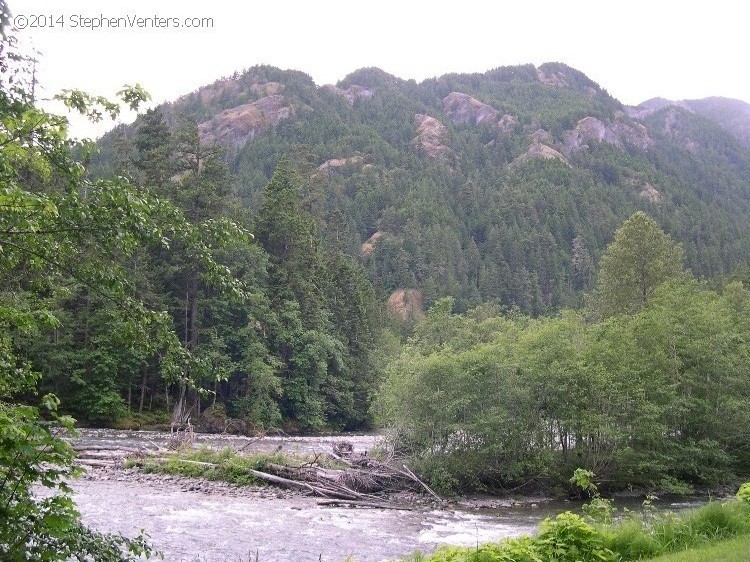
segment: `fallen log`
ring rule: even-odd
[[[402,466],[411,479],[418,483],[429,493],[440,502],[445,501],[439,496],[413,473],[404,463]]]

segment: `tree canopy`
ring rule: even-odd
[[[666,281],[677,279],[683,272],[682,258],[683,254],[682,248],[660,229],[656,222],[643,212],[638,212],[633,215],[616,231],[614,240],[607,248],[601,259],[596,290],[602,313],[606,316],[622,313],[631,313],[639,311],[654,294],[657,287]]]

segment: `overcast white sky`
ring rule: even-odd
[[[157,102],[172,100],[222,76],[260,63],[307,72],[317,84],[334,83],[360,67],[375,66],[400,77],[420,80],[450,72],[482,72],[499,66],[560,61],[580,70],[626,104],[636,104],[655,96],[684,100],[715,95],[750,101],[750,73],[747,69],[749,8],[737,0],[681,2],[658,0],[620,2],[601,0],[543,0],[431,2],[400,0],[365,2],[337,0],[298,1],[290,0],[235,2],[227,0],[175,1],[8,0],[13,15],[27,17],[26,24],[45,16],[50,19],[46,26],[25,29],[20,37],[42,53],[37,75],[46,96],[70,87],[110,96],[126,83],[142,83]],[[81,27],[82,17],[213,18],[212,29],[139,29],[93,30]],[[91,135],[103,132],[77,127],[73,133]]]

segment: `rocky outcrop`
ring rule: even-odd
[[[262,83],[258,83],[250,85],[250,90],[254,93],[258,94],[263,97],[275,95],[281,93],[286,87],[282,84],[277,82],[266,82]]]
[[[216,82],[210,85],[200,88],[198,92],[202,105],[207,107],[214,103],[217,99],[224,98],[233,98],[238,96],[241,92],[242,84],[236,79],[228,78]],[[276,82],[260,82],[251,84],[248,89],[257,96],[264,97],[275,95],[281,93],[285,87],[283,84]]]
[[[518,167],[531,160],[536,159],[543,159],[547,160],[556,159],[570,166],[563,154],[548,146],[539,142],[534,142],[525,153],[515,159],[511,164],[512,167]]]
[[[423,302],[422,293],[414,289],[398,289],[389,296],[387,303],[387,309],[389,313],[405,321],[418,321],[424,318]]]
[[[626,112],[631,118],[638,119],[643,119],[664,108],[671,106],[680,107],[688,111],[692,112],[692,110],[686,101],[676,101],[658,97],[647,100],[635,107],[626,107]]]
[[[530,134],[532,139],[535,143],[551,144],[553,142],[553,138],[550,132],[549,132],[544,129],[540,128]]]
[[[653,203],[658,203],[661,199],[661,193],[649,183],[645,183],[642,187],[638,195],[647,199]]]
[[[369,256],[373,253],[376,244],[379,239],[385,236],[385,232],[380,231],[376,231],[373,235],[368,238],[361,246],[361,255],[365,257]]]
[[[348,158],[332,159],[328,160],[323,163],[318,167],[318,171],[323,172],[332,172],[339,168],[346,166],[348,164],[357,164],[362,162],[363,158],[360,156],[353,156]]]
[[[537,68],[537,76],[540,82],[544,84],[559,87],[568,87],[568,82],[564,74],[560,71],[554,72],[545,72],[545,70],[541,68]]]
[[[458,92],[452,92],[442,100],[443,109],[455,124],[461,124],[470,123],[476,125],[486,120],[496,121],[499,113],[496,109],[466,94]]]
[[[216,82],[210,85],[200,88],[198,92],[202,105],[207,106],[211,105],[214,101],[220,97],[225,96],[234,97],[240,90],[240,85],[238,81],[233,79],[224,79]]]
[[[294,114],[294,109],[287,101],[283,95],[276,94],[262,98],[254,102],[242,105],[223,111],[198,126],[202,141],[209,143],[215,142],[225,147],[240,148],[248,141],[254,139],[263,134],[282,120],[287,118]]]
[[[572,154],[586,147],[588,142],[602,142],[621,147],[628,145],[643,151],[647,150],[654,142],[649,136],[646,127],[638,123],[627,121],[619,118],[610,124],[606,124],[597,118],[593,117],[586,117],[577,122],[575,129],[565,132],[562,151],[568,158]]]
[[[664,113],[660,115],[661,119],[657,123],[655,130],[660,129],[661,134],[684,147],[685,149],[694,154],[698,153],[701,145],[698,139],[694,134],[687,122],[689,110],[674,105],[668,107]]]
[[[430,157],[435,158],[439,157],[450,152],[450,148],[445,143],[447,136],[447,129],[441,122],[434,118],[423,114],[416,114],[415,117],[418,126],[417,131],[417,135],[411,142],[412,145],[425,154]]]
[[[501,113],[493,107],[478,100],[464,93],[458,92],[452,92],[442,100],[443,109],[445,112],[455,124],[464,124],[468,123],[477,125],[483,122],[487,123],[489,122],[497,126],[504,132],[512,132],[517,122],[517,118],[508,114],[501,115]]]
[[[345,98],[350,106],[354,105],[355,100],[360,99],[370,99],[374,94],[374,90],[366,87],[354,84],[349,87],[350,88],[344,89],[340,88],[334,85],[325,85],[324,88],[332,92]]]

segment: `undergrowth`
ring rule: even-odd
[[[745,483],[734,500],[723,502],[713,501],[698,509],[678,514],[670,513],[658,514],[648,508],[641,513],[630,513],[623,518],[612,518],[613,509],[607,500],[600,498],[593,484],[585,489],[593,492],[595,509],[584,510],[584,516],[566,512],[542,522],[536,536],[509,539],[472,548],[458,547],[445,547],[428,556],[416,553],[403,560],[410,562],[623,562],[648,559],[667,554],[697,548],[736,537],[750,534],[750,483]],[[591,474],[577,474],[578,480]]]

